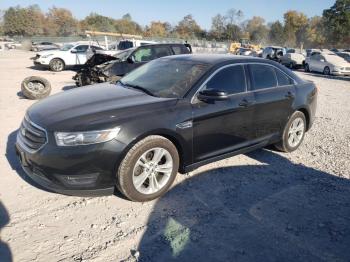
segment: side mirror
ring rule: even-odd
[[[325,59],[320,59],[320,62],[325,62]]]
[[[79,52],[75,49],[73,49],[72,48],[71,53],[77,53]]]
[[[220,101],[228,99],[228,95],[227,92],[215,89],[206,89],[201,91],[200,91],[197,97],[200,100],[205,102],[212,101]]]
[[[130,63],[134,63],[135,61],[134,57],[133,56],[129,56],[127,59],[127,62]]]

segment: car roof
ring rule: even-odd
[[[191,61],[199,63],[214,65],[223,63],[228,62],[238,62],[236,63],[245,62],[263,62],[269,64],[274,64],[272,61],[260,58],[244,56],[227,54],[185,54],[181,55],[177,55],[164,57],[167,59],[176,60]]]

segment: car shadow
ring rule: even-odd
[[[10,249],[7,243],[3,242],[0,233],[0,261],[4,262],[8,262],[12,261],[12,254]],[[1,234],[1,229],[6,226],[9,222],[10,220],[9,215],[5,207],[0,200],[0,232]]]
[[[247,154],[247,156],[259,162],[259,165],[245,165],[219,168],[203,172],[188,179],[176,186],[157,202],[148,220],[147,229],[138,247],[140,261],[285,261],[295,262],[300,261],[349,261],[350,253],[349,245],[350,241],[350,181],[300,164],[294,164],[280,154],[263,149]]]
[[[15,147],[16,139],[17,134],[18,130],[14,130],[16,131],[11,132],[8,136],[6,147],[6,153],[5,155],[7,160],[10,165],[10,166],[19,176],[22,179],[27,183],[34,187],[47,192],[54,193],[54,192],[43,187],[34,181],[29,177],[26,174],[22,168],[20,164],[20,162],[17,156]]]

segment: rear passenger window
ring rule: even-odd
[[[168,56],[172,55],[171,51],[170,50],[167,46],[163,46],[159,47],[156,47],[154,48],[155,52],[155,57],[158,58],[166,56]]]
[[[232,94],[244,92],[246,91],[246,86],[245,75],[243,66],[238,65],[240,66],[231,66],[223,69],[217,73],[210,79],[206,85],[206,89],[214,89],[227,92],[228,94]]]
[[[277,69],[275,69],[275,71],[278,83],[278,86],[283,86],[292,84],[292,82],[290,78],[279,70]]]
[[[179,45],[177,46],[172,46],[172,49],[175,55],[183,54],[187,54],[191,52],[189,50],[188,48],[184,46],[179,46]]]
[[[254,90],[258,90],[267,88],[276,87],[277,85],[277,81],[275,73],[273,67],[265,65],[253,64],[249,65],[251,72],[252,76],[253,88]]]

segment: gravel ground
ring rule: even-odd
[[[25,76],[36,75],[45,77],[51,82],[54,93],[70,89],[74,84],[71,79],[73,71],[55,73],[33,69],[29,58],[33,53],[18,51],[0,52],[0,114],[1,118],[0,139],[1,154],[0,159],[0,261],[33,261],[230,261],[350,261],[350,171],[350,102],[350,78],[331,77],[326,78],[321,75],[296,72],[302,77],[315,82],[319,89],[317,119],[311,131],[307,133],[303,145],[295,152],[286,155],[267,148],[207,165],[187,175],[178,175],[174,187],[161,199],[146,203],[134,203],[117,196],[89,198],[70,197],[47,192],[35,187],[26,179],[17,162],[14,150],[15,133],[27,109],[33,102],[22,98],[17,94],[20,90],[20,83]]]

